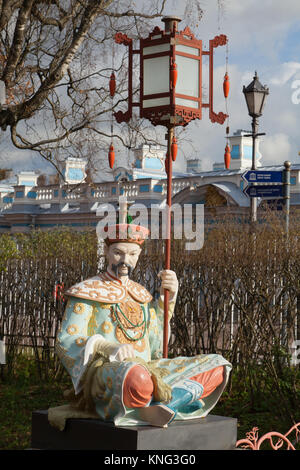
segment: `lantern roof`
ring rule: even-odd
[[[177,24],[181,21],[181,18],[177,16],[172,16],[172,15],[170,16],[164,16],[161,21],[165,23],[165,31],[170,31],[173,29],[173,25],[175,24],[177,28]]]
[[[269,89],[261,84],[258,78],[257,72],[255,70],[255,77],[254,75],[253,80],[246,88],[244,85],[244,93],[257,92],[262,92],[267,94],[269,93]]]

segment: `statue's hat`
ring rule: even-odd
[[[105,236],[104,240],[107,245],[120,242],[135,243],[141,246],[148,237],[150,232],[148,228],[133,223],[132,217],[128,214],[127,207],[128,202],[125,197],[123,201],[120,197],[120,203],[119,211],[117,215],[117,223],[115,224],[104,227]]]

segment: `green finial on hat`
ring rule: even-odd
[[[138,245],[142,245],[149,234],[148,228],[140,226],[135,224],[132,217],[128,212],[128,204],[131,204],[127,200],[126,196],[119,196],[119,209],[117,215],[117,220],[116,225],[106,227],[106,235],[105,242],[108,246],[113,243],[124,241],[123,242],[137,243]]]

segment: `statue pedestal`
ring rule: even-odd
[[[234,450],[237,438],[237,419],[212,415],[203,418],[186,421],[174,421],[166,428],[147,426],[140,426],[116,427],[112,424],[93,419],[68,419],[64,431],[59,431],[48,424],[48,410],[39,410],[32,413],[32,437],[31,449],[54,450],[173,450]]]

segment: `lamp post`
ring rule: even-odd
[[[283,200],[285,212],[285,230],[288,235],[289,230],[289,226],[290,204],[290,179],[291,167],[291,163],[290,161],[286,161],[284,162],[283,181],[283,186],[284,196]]]
[[[165,165],[167,176],[167,234],[165,244],[165,269],[170,269],[171,235],[172,166],[177,154],[177,143],[175,135],[176,126],[184,127],[193,120],[202,118],[202,108],[208,108],[210,121],[223,124],[228,116],[221,112],[215,113],[213,107],[213,56],[215,47],[227,45],[227,36],[220,35],[209,41],[209,50],[203,51],[202,41],[196,38],[188,26],[182,31],[178,31],[178,23],[182,20],[175,16],[167,16],[161,19],[165,24],[165,29],[161,30],[157,25],[147,38],[141,38],[139,42],[139,49],[133,49],[133,40],[125,34],[120,32],[115,35],[115,42],[129,47],[128,62],[128,108],[125,112],[120,110],[113,114],[118,123],[130,121],[134,107],[139,108],[140,117],[148,119],[155,126],[160,125],[166,127],[167,151]],[[203,55],[209,56],[209,98],[207,104],[202,101],[202,61]],[[139,101],[133,102],[133,57],[136,53],[139,57],[140,66],[139,93]],[[163,356],[168,357],[168,316],[169,290],[164,291],[164,323]]]
[[[252,170],[256,170],[256,140],[258,136],[265,135],[265,133],[258,133],[258,119],[262,114],[266,99],[266,97],[269,93],[269,89],[261,84],[258,79],[257,72],[255,72],[255,77],[254,75],[253,80],[247,87],[243,86],[243,91],[245,98],[249,114],[252,118],[252,133],[246,136],[252,136],[253,141],[252,150]],[[257,198],[251,198],[251,222],[256,222],[257,218]]]

